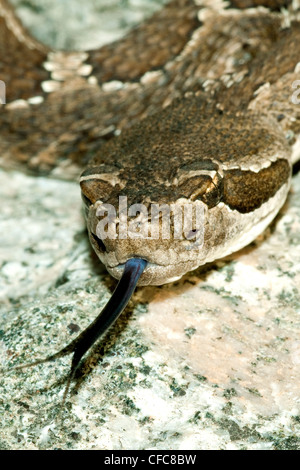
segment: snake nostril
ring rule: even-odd
[[[96,243],[98,250],[101,252],[99,253],[104,253],[106,252],[106,248],[105,245],[101,239],[97,237],[98,236],[93,233],[91,233],[92,237],[92,241],[96,242],[93,244],[95,245]]]

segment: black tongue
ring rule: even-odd
[[[131,258],[126,262],[123,274],[117,286],[110,299],[98,316],[83,332],[68,345],[56,353],[44,359],[40,359],[28,364],[17,366],[13,369],[21,369],[54,360],[60,357],[73,353],[73,357],[69,376],[63,398],[62,407],[64,403],[72,380],[83,356],[97,340],[117,319],[128,303],[141,275],[147,265],[147,261],[139,258]]]
[[[144,270],[147,264],[147,261],[139,258],[131,258],[126,262],[123,274],[116,288],[107,304],[95,320],[75,339],[72,351],[74,353],[72,361],[70,374],[67,383],[63,398],[62,405],[63,406],[72,380],[83,356],[102,334],[104,334],[107,330],[116,320],[122,312],[128,303],[140,277]]]
[[[116,320],[122,312],[128,303],[140,277],[144,270],[148,262],[139,258],[131,258],[126,262],[123,274],[112,296],[104,308],[95,320],[81,333],[77,339],[71,368],[71,375],[73,375],[79,364],[82,357],[96,341]]]

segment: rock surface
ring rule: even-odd
[[[190,273],[176,283],[159,287],[139,288],[123,315],[104,340],[99,341],[87,356],[73,383],[63,410],[61,404],[70,364],[70,357],[18,371],[9,368],[56,352],[75,338],[77,334],[91,322],[108,300],[116,283],[106,272],[90,250],[80,208],[81,204],[78,184],[26,176],[21,174],[0,172],[1,219],[0,276],[1,289],[0,350],[1,367],[0,410],[1,415],[0,448],[5,449],[270,449],[300,449],[300,405],[299,401],[300,359],[299,321],[300,305],[300,173],[294,176],[290,197],[274,223],[255,243],[228,258]]]

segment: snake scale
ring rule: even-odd
[[[243,0],[221,1],[173,0],[160,11],[121,40],[96,50],[81,52],[52,51],[34,39],[23,27],[6,0],[0,0],[0,46],[1,56],[0,77],[7,85],[7,104],[0,109],[0,165],[5,168],[17,168],[34,173],[73,180],[81,172],[80,182],[90,240],[97,254],[112,275],[121,280],[109,303],[94,322],[72,344],[73,359],[70,381],[73,376],[82,356],[117,317],[126,305],[136,285],[159,285],[177,279],[190,270],[240,249],[255,239],[272,221],[284,203],[290,187],[292,166],[299,158],[300,107],[294,85],[300,74],[300,12],[298,3],[287,0]],[[166,205],[182,209],[188,204],[203,209],[203,238],[201,248],[195,247],[196,229],[183,239],[174,237],[174,222],[169,238],[146,239],[142,237],[110,237],[103,239],[98,234],[99,209],[106,205],[116,208],[114,224],[120,228],[121,212],[118,206],[121,197],[126,197],[127,206],[138,204],[149,210],[153,204]],[[148,220],[140,214],[134,217],[141,231]],[[68,346],[62,352],[71,352]]]

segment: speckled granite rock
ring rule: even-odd
[[[82,50],[95,48],[121,37],[132,27],[160,8],[160,6],[168,0],[87,0],[83,1],[77,0],[10,0],[12,4],[18,8],[18,12],[24,23],[38,39],[53,47],[60,49]]]
[[[293,189],[288,201],[276,221],[256,243],[224,260],[189,274],[176,283],[160,287],[139,288],[119,321],[88,355],[73,384],[64,408],[60,406],[70,365],[70,356],[23,370],[8,370],[12,366],[52,354],[74,339],[77,333],[91,322],[107,301],[116,283],[95,258],[89,248],[80,207],[80,197],[78,184],[0,172],[1,215],[0,272],[1,291],[0,350],[1,367],[0,410],[1,416],[0,449],[300,449],[299,369],[300,361],[299,319],[300,307],[300,173],[293,178]]]
[[[257,449],[299,448],[299,408],[300,352],[299,329],[300,296],[298,288],[300,284],[300,173],[293,179],[293,192],[277,220],[257,243],[214,265],[191,273],[175,284],[138,289],[124,315],[104,340],[95,346],[77,377],[64,408],[59,416],[61,400],[70,364],[69,357],[19,371],[1,372],[1,448],[152,449]],[[1,173],[2,218],[1,225],[1,364],[6,371],[11,364],[19,364],[55,352],[73,339],[78,331],[88,324],[107,301],[115,284],[92,255],[87,242],[80,210],[79,191],[76,184],[27,177],[13,173],[8,176]]]

